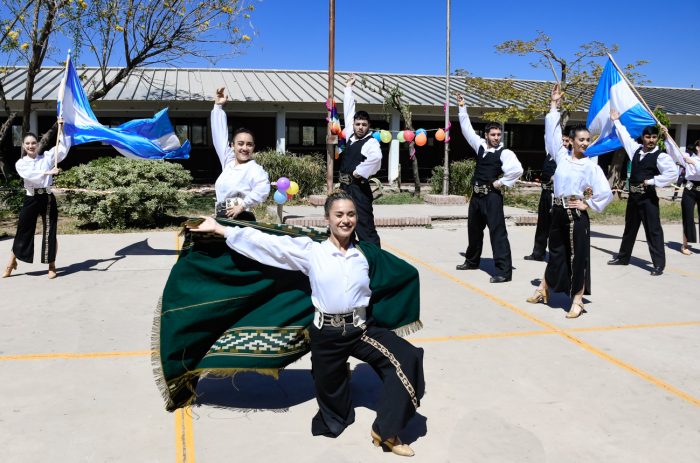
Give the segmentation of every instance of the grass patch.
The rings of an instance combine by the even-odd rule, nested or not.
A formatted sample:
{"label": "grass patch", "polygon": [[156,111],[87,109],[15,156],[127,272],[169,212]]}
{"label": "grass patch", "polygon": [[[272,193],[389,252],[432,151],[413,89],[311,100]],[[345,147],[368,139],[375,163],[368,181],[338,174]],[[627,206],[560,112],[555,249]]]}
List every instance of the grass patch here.
{"label": "grass patch", "polygon": [[[602,213],[590,212],[589,215],[592,223],[605,224],[624,224],[627,204],[627,199],[615,198],[605,209]],[[659,204],[661,223],[676,223],[682,221],[680,201],[671,202],[662,199]]]}
{"label": "grass patch", "polygon": [[410,192],[402,192],[398,193],[385,193],[379,198],[373,201],[373,205],[390,205],[413,204],[423,204],[424,202],[421,196],[417,196]]}

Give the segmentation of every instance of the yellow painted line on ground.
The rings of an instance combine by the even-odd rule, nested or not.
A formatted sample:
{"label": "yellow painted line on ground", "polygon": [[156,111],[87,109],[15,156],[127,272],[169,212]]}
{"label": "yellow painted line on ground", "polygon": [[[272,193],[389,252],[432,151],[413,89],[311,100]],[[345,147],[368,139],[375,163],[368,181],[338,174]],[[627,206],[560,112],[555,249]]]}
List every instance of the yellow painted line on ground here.
{"label": "yellow painted line on ground", "polygon": [[148,350],[146,351],[109,352],[77,353],[50,353],[28,354],[10,355],[0,356],[0,361],[33,360],[58,359],[87,359],[100,358],[123,357],[129,357],[150,356],[152,351]]}
{"label": "yellow painted line on ground", "polygon": [[175,443],[176,463],[184,463],[185,459],[184,424],[184,409],[179,409],[174,412],[175,418]]}
{"label": "yellow painted line on ground", "polygon": [[681,275],[695,278],[700,279],[700,274],[688,271],[683,269],[672,267],[666,267],[666,271],[670,271],[670,272],[679,274]]}
{"label": "yellow painted line on ground", "polygon": [[506,308],[528,320],[553,332],[589,352],[609,362],[694,405],[700,407],[700,399],[693,396],[659,379],[648,373],[609,354],[578,338],[558,327],[542,320],[513,305],[502,299],[456,277],[445,271],[391,246],[384,246],[393,252],[409,260],[425,267],[437,274],[442,276],[494,302],[502,307]]}

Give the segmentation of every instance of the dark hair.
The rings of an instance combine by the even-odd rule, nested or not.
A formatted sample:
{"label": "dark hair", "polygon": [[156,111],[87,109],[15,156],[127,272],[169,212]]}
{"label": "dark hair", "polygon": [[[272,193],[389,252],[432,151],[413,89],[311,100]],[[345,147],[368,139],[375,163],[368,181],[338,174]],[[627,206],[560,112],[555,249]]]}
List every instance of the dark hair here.
{"label": "dark hair", "polygon": [[37,135],[35,133],[31,132],[25,132],[23,135],[22,139],[23,141],[28,137],[30,136],[34,138],[38,141],[39,139]]}
{"label": "dark hair", "polygon": [[331,207],[334,202],[342,200],[349,200],[355,204],[353,199],[348,193],[342,190],[335,190],[329,195],[328,195],[324,204],[324,215],[327,219],[329,216]]}
{"label": "dark hair", "polygon": [[254,135],[252,131],[244,127],[238,128],[240,129],[235,130],[231,138],[231,143],[233,143],[236,137],[240,134],[246,134],[250,135],[253,139],[253,143],[255,143],[255,139]]}
{"label": "dark hair", "polygon": [[653,125],[649,125],[644,128],[641,134],[641,136],[646,135],[657,135],[658,137],[658,130],[657,126]]}
{"label": "dark hair", "polygon": [[355,113],[353,120],[365,120],[369,123],[371,123],[371,120],[369,115],[366,111],[360,110]]}
{"label": "dark hair", "polygon": [[486,134],[487,134],[493,129],[497,129],[503,132],[503,125],[497,122],[489,122],[485,125],[484,132]]}
{"label": "dark hair", "polygon": [[696,140],[694,144],[692,145],[697,148],[698,147],[700,147],[700,139],[698,140]]}
{"label": "dark hair", "polygon": [[590,133],[589,129],[583,124],[576,124],[569,129],[568,135],[570,139],[574,139],[577,133],[582,131],[586,131]]}

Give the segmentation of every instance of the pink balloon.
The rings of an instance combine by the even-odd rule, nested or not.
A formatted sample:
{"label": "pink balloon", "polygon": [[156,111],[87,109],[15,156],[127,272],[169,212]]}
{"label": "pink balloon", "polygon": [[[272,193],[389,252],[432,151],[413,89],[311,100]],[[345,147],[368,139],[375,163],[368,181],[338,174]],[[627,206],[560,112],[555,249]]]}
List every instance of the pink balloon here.
{"label": "pink balloon", "polygon": [[411,142],[414,140],[415,136],[414,132],[410,130],[405,130],[404,133],[404,137],[405,141],[410,143]]}

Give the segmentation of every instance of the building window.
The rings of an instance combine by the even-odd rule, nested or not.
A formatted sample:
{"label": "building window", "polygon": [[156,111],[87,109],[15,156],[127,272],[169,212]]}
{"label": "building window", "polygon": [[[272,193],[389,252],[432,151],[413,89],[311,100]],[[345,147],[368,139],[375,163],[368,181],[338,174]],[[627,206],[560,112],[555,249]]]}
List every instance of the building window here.
{"label": "building window", "polygon": [[22,143],[22,134],[23,136],[22,130],[22,126],[14,125],[12,127],[12,134],[13,146],[16,147],[21,147]]}
{"label": "building window", "polygon": [[287,127],[287,139],[289,145],[300,145],[299,129],[299,125],[295,122],[291,122]]}
{"label": "building window", "polygon": [[302,131],[302,146],[313,146],[315,143],[315,126],[303,126]]}
{"label": "building window", "polygon": [[207,128],[206,124],[198,123],[191,123],[191,134],[190,143],[194,146],[199,146],[207,144],[207,138],[206,136],[207,132]]}
{"label": "building window", "polygon": [[188,125],[183,125],[177,124],[179,125],[175,125],[175,133],[179,140],[181,144],[186,142],[185,141],[189,138],[189,134]]}

